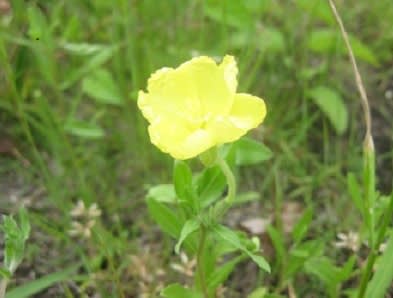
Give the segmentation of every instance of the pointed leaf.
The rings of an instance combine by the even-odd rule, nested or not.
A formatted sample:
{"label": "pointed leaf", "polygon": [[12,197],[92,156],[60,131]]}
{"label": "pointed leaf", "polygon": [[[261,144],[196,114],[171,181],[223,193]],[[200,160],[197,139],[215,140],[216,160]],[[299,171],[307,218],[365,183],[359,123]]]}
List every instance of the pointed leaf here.
{"label": "pointed leaf", "polygon": [[95,70],[110,59],[114,55],[118,48],[118,46],[108,47],[104,48],[96,54],[88,58],[83,66],[74,70],[76,71],[71,72],[64,82],[61,84],[60,89],[63,90],[68,88],[76,82],[85,76],[90,72]]}
{"label": "pointed leaf", "polygon": [[334,25],[335,23],[335,19],[332,13],[328,3],[327,1],[320,1],[300,0],[295,0],[296,4],[311,15],[314,16],[330,25]]}
{"label": "pointed leaf", "polygon": [[387,245],[381,257],[377,261],[377,269],[369,284],[367,288],[366,294],[365,298],[381,298],[385,297],[387,290],[392,283],[393,279],[393,233],[391,231],[389,241],[388,239]]}
{"label": "pointed leaf", "polygon": [[200,293],[195,291],[195,290],[187,288],[184,287],[179,284],[171,284],[161,291],[161,295],[166,298],[203,298],[203,295]]}
{"label": "pointed leaf", "polygon": [[364,211],[362,198],[359,184],[358,183],[354,174],[352,173],[348,173],[347,180],[348,189],[350,194],[350,196],[356,208],[363,214]]}
{"label": "pointed leaf", "polygon": [[123,104],[123,99],[121,93],[110,72],[105,69],[97,69],[86,77],[82,82],[82,90],[97,101],[104,104],[121,105]]}
{"label": "pointed leaf", "polygon": [[173,184],[159,184],[161,185],[157,185],[150,188],[146,196],[148,198],[152,198],[159,202],[168,203],[176,203],[176,196]]}
{"label": "pointed leaf", "polygon": [[81,121],[77,120],[68,120],[64,126],[64,130],[72,135],[79,137],[86,138],[94,139],[101,138],[104,136],[104,131],[98,125],[91,123]]}
{"label": "pointed leaf", "polygon": [[229,1],[211,0],[207,0],[204,6],[205,12],[208,17],[217,22],[226,25],[228,25],[242,29],[251,27],[253,24],[251,15],[243,1]]}
{"label": "pointed leaf", "polygon": [[261,143],[246,137],[244,137],[235,143],[236,149],[236,165],[242,166],[243,165],[250,165],[259,163],[266,160],[270,159],[273,155],[270,149]]}
{"label": "pointed leaf", "polygon": [[25,208],[21,207],[19,210],[19,216],[20,228],[22,235],[23,241],[27,240],[29,236],[31,227],[30,226],[30,225],[27,212]]}
{"label": "pointed leaf", "polygon": [[223,240],[229,243],[238,249],[245,253],[262,269],[268,272],[270,272],[270,267],[266,260],[261,256],[255,254],[250,251],[241,241],[238,235],[233,231],[226,227],[221,225],[218,225],[213,228],[214,233],[220,237]]}
{"label": "pointed leaf", "polygon": [[[330,29],[320,29],[318,30],[313,30],[309,36],[307,44],[310,49],[315,52],[319,53],[326,54],[336,51],[341,54],[347,54],[347,50],[345,45],[338,31]],[[379,62],[377,58],[369,47],[354,36],[349,36],[350,43],[354,53],[355,57],[371,64],[371,65],[378,66]]]}
{"label": "pointed leaf", "polygon": [[244,259],[244,257],[242,256],[238,256],[227,262],[221,266],[217,268],[209,275],[208,280],[208,288],[211,289],[216,289],[219,285],[224,283],[229,276],[231,272],[235,269],[235,267],[238,263]]}
{"label": "pointed leaf", "polygon": [[340,275],[340,268],[336,267],[329,258],[323,256],[319,257],[312,258],[306,261],[305,266],[305,271],[316,276],[326,284],[329,289],[333,289],[341,282]]}
{"label": "pointed leaf", "polygon": [[343,134],[347,128],[348,122],[348,112],[343,100],[340,94],[336,91],[328,87],[322,86],[317,86],[309,91],[308,96],[313,99],[318,106],[321,110],[328,118],[338,134]]}
{"label": "pointed leaf", "polygon": [[292,235],[296,243],[297,242],[298,243],[303,239],[307,232],[309,227],[312,220],[313,212],[311,208],[308,208],[303,214],[296,224],[295,225],[292,232]]}
{"label": "pointed leaf", "polygon": [[186,162],[178,160],[176,160],[174,164],[173,179],[175,189],[176,193],[180,200],[188,202],[193,200],[194,197],[192,179],[192,174],[191,170]]}
{"label": "pointed leaf", "polygon": [[225,177],[218,166],[215,166],[210,168],[205,169],[200,175],[196,177],[195,183],[197,187],[198,197],[200,201],[202,208],[208,206],[218,199],[223,193],[225,189],[226,185],[226,181]]}
{"label": "pointed leaf", "polygon": [[277,29],[273,27],[268,27],[264,26],[262,30],[259,34],[258,43],[258,48],[262,51],[270,53],[280,53],[284,51],[286,46],[285,39],[283,33]]}
{"label": "pointed leaf", "polygon": [[178,241],[175,247],[175,251],[178,255],[180,250],[181,245],[183,242],[187,237],[188,236],[199,229],[200,225],[200,224],[199,220],[195,219],[189,219],[184,225],[181,231],[179,240]]}
{"label": "pointed leaf", "polygon": [[149,213],[151,216],[157,223],[163,231],[167,233],[171,236],[175,238],[179,237],[183,224],[183,223],[175,213],[168,207],[152,198],[147,198],[147,202]]}
{"label": "pointed leaf", "polygon": [[52,273],[17,287],[9,290],[4,298],[24,298],[31,297],[36,294],[37,294],[53,285],[53,284],[70,279],[72,275],[74,275],[76,271],[79,266],[73,266],[67,269],[54,273]]}

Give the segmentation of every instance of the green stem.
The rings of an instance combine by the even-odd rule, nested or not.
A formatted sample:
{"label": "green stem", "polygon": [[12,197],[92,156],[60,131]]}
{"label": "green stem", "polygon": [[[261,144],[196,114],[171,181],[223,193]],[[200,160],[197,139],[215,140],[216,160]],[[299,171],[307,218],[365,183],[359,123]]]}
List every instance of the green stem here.
{"label": "green stem", "polygon": [[196,285],[200,284],[199,285],[199,286],[203,293],[204,297],[205,298],[209,298],[208,290],[207,288],[205,275],[205,271],[203,267],[203,255],[205,246],[206,238],[206,230],[204,226],[202,224],[200,231],[200,236],[199,245],[197,253],[197,268]]}
{"label": "green stem", "polygon": [[235,198],[236,192],[236,182],[235,177],[232,171],[227,163],[224,159],[218,158],[217,160],[217,164],[220,168],[226,178],[228,187],[228,193],[226,197],[215,206],[215,215],[217,218],[221,218],[232,205]]}
{"label": "green stem", "polygon": [[384,214],[383,221],[379,230],[374,246],[371,247],[371,252],[368,258],[365,270],[360,283],[360,288],[358,298],[363,298],[366,292],[367,287],[372,271],[375,262],[378,254],[377,252],[379,247],[383,241],[386,233],[387,228],[391,220],[391,217],[393,213],[393,193],[390,197],[389,205]]}

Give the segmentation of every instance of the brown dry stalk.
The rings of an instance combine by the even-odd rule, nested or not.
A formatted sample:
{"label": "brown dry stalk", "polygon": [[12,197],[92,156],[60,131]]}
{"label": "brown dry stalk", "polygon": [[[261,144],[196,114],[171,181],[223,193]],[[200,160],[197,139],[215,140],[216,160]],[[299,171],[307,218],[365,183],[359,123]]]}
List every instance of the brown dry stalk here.
{"label": "brown dry stalk", "polygon": [[354,73],[357,87],[361,97],[361,101],[363,109],[366,127],[366,132],[364,140],[364,146],[365,150],[374,151],[374,146],[371,127],[372,125],[371,115],[368,97],[360,74],[352,48],[350,44],[348,35],[341,18],[337,10],[333,0],[328,0],[336,20],[340,28],[341,33],[347,48]]}

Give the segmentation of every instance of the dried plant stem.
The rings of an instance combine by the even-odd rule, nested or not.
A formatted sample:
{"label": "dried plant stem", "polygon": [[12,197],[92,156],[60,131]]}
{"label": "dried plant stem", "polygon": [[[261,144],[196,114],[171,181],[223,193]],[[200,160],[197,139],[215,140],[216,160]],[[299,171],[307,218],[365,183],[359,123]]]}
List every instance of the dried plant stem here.
{"label": "dried plant stem", "polygon": [[372,135],[371,124],[372,123],[368,97],[360,74],[352,48],[350,44],[348,35],[346,31],[341,18],[337,10],[333,0],[328,0],[336,20],[340,28],[341,33],[347,48],[354,73],[357,87],[361,97],[361,101],[363,109],[366,127],[366,133],[364,141],[365,150],[374,151],[374,147]]}
{"label": "dried plant stem", "polygon": [[0,285],[0,298],[4,298],[5,296],[7,284],[8,280],[4,278],[4,279],[1,280]]}
{"label": "dried plant stem", "polygon": [[[368,99],[356,61],[350,44],[348,35],[346,31],[341,18],[337,10],[333,0],[328,0],[332,11],[339,26],[341,33],[346,45],[354,72],[357,87],[361,97],[361,101],[363,109],[366,127],[366,132],[363,145],[365,165],[364,169],[365,175],[364,184],[365,182],[365,212],[364,216],[369,229],[369,240],[371,251],[367,259],[367,263],[364,270],[360,283],[358,294],[358,298],[363,298],[366,292],[368,282],[372,273],[372,269],[376,259],[377,254],[377,250],[385,234],[386,225],[384,225],[380,228],[377,239],[375,239],[375,220],[373,211],[375,203],[375,156],[371,125],[372,127],[371,113]],[[390,207],[389,210],[385,210],[385,218],[387,214],[391,219],[390,212]],[[391,199],[391,204],[393,209],[393,196]]]}

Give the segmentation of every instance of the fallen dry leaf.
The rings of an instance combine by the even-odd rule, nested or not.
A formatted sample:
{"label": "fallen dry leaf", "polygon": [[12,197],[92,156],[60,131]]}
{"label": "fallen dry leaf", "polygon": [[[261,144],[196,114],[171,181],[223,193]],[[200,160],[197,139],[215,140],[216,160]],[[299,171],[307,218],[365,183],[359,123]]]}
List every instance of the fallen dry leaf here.
{"label": "fallen dry leaf", "polygon": [[0,0],[0,14],[6,15],[7,14],[11,11],[11,7],[10,3],[6,0]]}
{"label": "fallen dry leaf", "polygon": [[266,231],[267,226],[272,223],[272,218],[270,217],[268,218],[251,218],[244,220],[240,223],[240,226],[248,232],[253,235],[261,235],[265,233]]}
{"label": "fallen dry leaf", "polygon": [[286,234],[290,234],[292,231],[295,225],[300,218],[302,214],[304,208],[303,207],[299,202],[291,201],[289,202],[284,202],[282,208],[281,217],[283,230]]}

